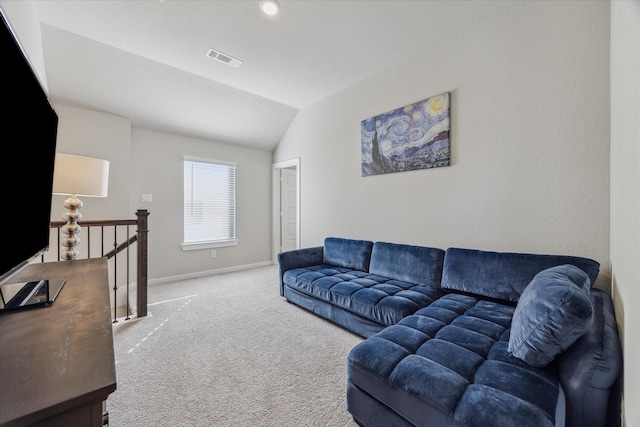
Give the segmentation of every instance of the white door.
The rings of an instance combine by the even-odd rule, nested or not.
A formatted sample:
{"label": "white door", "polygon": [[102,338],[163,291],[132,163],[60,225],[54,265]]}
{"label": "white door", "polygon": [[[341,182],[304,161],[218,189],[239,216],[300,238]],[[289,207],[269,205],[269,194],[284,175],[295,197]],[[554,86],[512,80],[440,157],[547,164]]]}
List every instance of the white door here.
{"label": "white door", "polygon": [[297,180],[297,174],[296,169],[281,169],[281,207],[280,211],[281,223],[280,229],[281,233],[280,243],[281,241],[280,251],[285,251],[292,250],[297,248],[297,190],[296,186]]}

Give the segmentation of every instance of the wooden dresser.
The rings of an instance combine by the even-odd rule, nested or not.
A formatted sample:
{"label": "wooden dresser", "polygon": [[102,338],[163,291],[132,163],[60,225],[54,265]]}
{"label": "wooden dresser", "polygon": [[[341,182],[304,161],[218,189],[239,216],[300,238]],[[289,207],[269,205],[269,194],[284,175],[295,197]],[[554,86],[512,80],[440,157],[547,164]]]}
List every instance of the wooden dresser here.
{"label": "wooden dresser", "polygon": [[15,281],[62,278],[66,279],[66,283],[52,305],[0,314],[0,426],[96,427],[103,425],[103,405],[110,393],[116,390],[116,376],[110,303],[107,260],[103,258],[90,259],[29,265],[15,276]]}

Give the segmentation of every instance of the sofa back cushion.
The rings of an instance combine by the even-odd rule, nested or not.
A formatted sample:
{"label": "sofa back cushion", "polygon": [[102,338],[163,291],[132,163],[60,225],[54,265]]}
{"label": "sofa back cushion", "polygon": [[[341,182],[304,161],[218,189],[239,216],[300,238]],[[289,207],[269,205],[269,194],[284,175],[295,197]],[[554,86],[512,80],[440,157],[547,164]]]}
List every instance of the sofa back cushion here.
{"label": "sofa back cushion", "polygon": [[357,240],[333,237],[327,237],[324,242],[323,255],[323,263],[363,271],[368,272],[372,252],[373,242],[364,240]]}
{"label": "sofa back cushion", "polygon": [[373,246],[369,270],[371,274],[419,285],[429,286],[440,289],[445,250],[435,248],[383,242],[376,242]]}
{"label": "sofa back cushion", "polygon": [[442,281],[442,289],[463,292],[513,302],[517,302],[526,287],[536,274],[543,270],[557,265],[568,264],[574,265],[587,273],[591,286],[596,280],[599,270],[600,264],[592,259],[573,256],[499,252],[494,252],[460,248],[448,248],[445,254]]}

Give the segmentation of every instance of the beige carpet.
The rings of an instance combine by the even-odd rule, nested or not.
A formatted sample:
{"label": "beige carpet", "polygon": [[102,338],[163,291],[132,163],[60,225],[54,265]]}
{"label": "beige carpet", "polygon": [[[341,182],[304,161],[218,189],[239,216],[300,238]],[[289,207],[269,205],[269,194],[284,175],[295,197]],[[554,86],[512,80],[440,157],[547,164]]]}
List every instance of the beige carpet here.
{"label": "beige carpet", "polygon": [[276,426],[280,427],[321,426],[351,427],[356,426],[346,409],[345,393],[346,379],[346,357],[350,349],[363,339],[286,301],[279,296],[277,266],[265,267],[166,284],[149,285],[149,317],[114,324],[114,337],[117,375],[117,389],[106,402],[111,427]]}

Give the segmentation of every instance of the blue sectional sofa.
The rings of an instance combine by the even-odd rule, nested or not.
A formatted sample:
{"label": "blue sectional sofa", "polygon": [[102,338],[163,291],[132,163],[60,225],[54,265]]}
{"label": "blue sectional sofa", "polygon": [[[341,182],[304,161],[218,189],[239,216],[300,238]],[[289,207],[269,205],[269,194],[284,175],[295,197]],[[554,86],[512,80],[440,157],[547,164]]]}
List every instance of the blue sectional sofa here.
{"label": "blue sectional sofa", "polygon": [[397,322],[444,295],[440,288],[440,284],[445,251],[441,249],[407,245],[329,237],[325,239],[323,247],[315,247],[279,253],[280,281],[280,294],[289,301],[332,321],[364,337],[368,337]]}
{"label": "blue sectional sofa", "polygon": [[322,246],[279,253],[280,294],[287,300],[366,338],[352,349],[347,358],[347,408],[360,426],[441,426],[472,427],[610,426],[619,421],[618,381],[622,368],[621,347],[611,300],[605,292],[591,287],[599,274],[599,264],[594,260],[572,256],[494,252],[460,248],[443,249],[391,243],[328,237]]}

